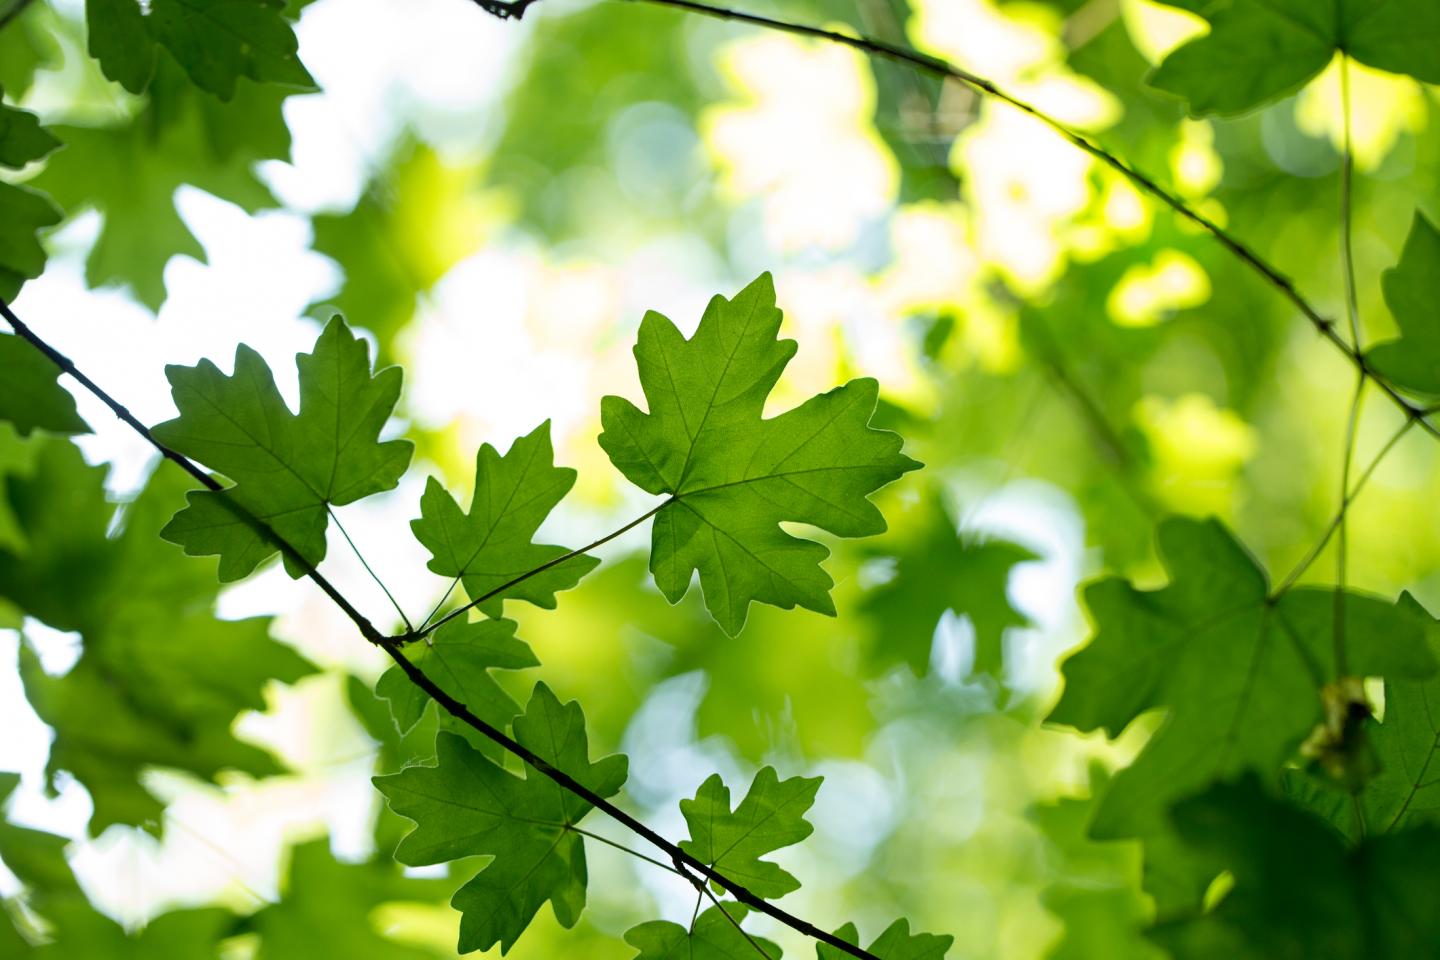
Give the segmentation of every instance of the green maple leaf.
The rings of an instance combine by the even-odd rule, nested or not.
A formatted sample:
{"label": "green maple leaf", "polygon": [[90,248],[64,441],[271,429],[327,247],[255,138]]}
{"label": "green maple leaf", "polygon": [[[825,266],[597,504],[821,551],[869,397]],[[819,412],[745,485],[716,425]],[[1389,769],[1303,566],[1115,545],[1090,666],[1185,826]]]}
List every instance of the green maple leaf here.
{"label": "green maple leaf", "polygon": [[[177,213],[174,197],[180,186],[191,185],[253,213],[278,205],[268,187],[255,174],[256,165],[263,160],[289,160],[291,139],[281,110],[294,89],[241,81],[231,102],[223,102],[196,90],[174,64],[163,58],[156,69],[145,107],[132,119],[117,125],[98,127],[71,125],[51,128],[68,147],[52,156],[30,184],[47,191],[70,216],[92,208],[103,216],[102,228],[86,261],[86,281],[93,286],[124,284],[145,305],[156,311],[165,299],[163,271],[171,256],[186,255],[204,263],[205,251]],[[92,161],[97,155],[107,159],[102,165]]]}
{"label": "green maple leaf", "polygon": [[1338,50],[1369,66],[1432,83],[1440,82],[1440,47],[1432,41],[1440,32],[1440,7],[1428,0],[1335,0],[1321,3],[1310,0],[1161,0],[1204,17],[1211,27],[1208,33],[1172,51],[1148,79],[1151,85],[1186,99],[1192,115],[1241,113],[1296,91],[1328,65]]}
{"label": "green maple leaf", "polygon": [[77,412],[74,397],[57,383],[61,370],[34,346],[15,335],[0,334],[0,377],[6,384],[5,392],[0,394],[0,420],[9,421],[22,436],[27,436],[37,428],[59,433],[89,433],[89,428]]}
{"label": "green maple leaf", "polygon": [[[505,729],[520,711],[519,706],[489,673],[493,669],[516,670],[540,665],[529,645],[515,637],[516,624],[509,620],[483,620],[471,622],[459,618],[444,625],[431,636],[406,648],[408,657],[435,683],[466,705],[472,713],[499,729]],[[403,736],[414,730],[431,704],[429,696],[411,681],[397,665],[385,671],[376,686],[376,694],[388,701],[398,732]],[[497,761],[503,753],[497,745],[440,710],[439,727],[464,737],[476,748]]]}
{"label": "green maple leaf", "polygon": [[62,218],[59,211],[47,196],[36,191],[0,181],[0,299],[13,300],[25,280],[38,277],[44,268],[46,253],[38,238],[39,231],[58,224]]}
{"label": "green maple leaf", "polygon": [[[394,775],[373,780],[394,811],[417,824],[398,846],[395,859],[412,866],[436,864],[482,854],[494,859],[454,894],[451,904],[462,913],[458,950],[486,950],[498,942],[506,953],[548,899],[561,926],[573,927],[585,905],[587,873],[582,836],[571,829],[590,811],[590,805],[527,766],[524,778],[505,771],[457,736],[443,732],[437,737],[435,766],[411,766]],[[590,762],[583,714],[577,702],[562,705],[544,683],[538,684],[524,715],[514,721],[514,739],[603,798],[616,794],[626,780],[628,760],[621,754]]]}
{"label": "green maple leaf", "polygon": [[[954,938],[947,935],[911,934],[908,920],[902,918],[894,921],[868,948],[868,952],[883,960],[941,960],[949,950]],[[843,960],[848,955],[837,948],[820,942],[817,946],[817,960]],[[853,944],[859,944],[858,929],[848,922],[834,933],[839,938]]]}
{"label": "green maple leaf", "polygon": [[[194,367],[170,366],[166,369],[180,416],[155,427],[154,434],[162,443],[228,476],[235,484],[223,492],[193,491],[187,505],[161,533],[193,555],[220,555],[219,577],[225,582],[246,576],[279,548],[227,504],[232,500],[266,523],[313,566],[324,558],[330,506],[347,504],[394,487],[409,463],[413,445],[405,440],[378,440],[400,394],[402,374],[397,366],[372,374],[368,346],[337,316],[324,328],[311,354],[299,354],[300,413],[289,411],[262,356],[243,344],[237,349],[233,375],[227,377],[208,359]],[[286,566],[293,577],[305,571],[286,556]]]}
{"label": "green maple leaf", "polygon": [[737,927],[750,911],[745,905],[725,900],[701,913],[690,931],[676,923],[665,921],[652,921],[632,927],[625,934],[625,941],[640,951],[633,960],[736,960],[757,955],[757,945],[770,960],[780,960],[782,954],[780,945],[756,936],[753,944]]}
{"label": "green maple leaf", "polygon": [[[477,451],[475,488],[469,512],[465,512],[436,479],[430,477],[421,501],[421,517],[410,524],[415,536],[433,555],[427,566],[435,573],[459,579],[473,601],[509,581],[567,554],[566,547],[532,543],[540,524],[573,486],[577,475],[573,469],[554,466],[549,420],[527,435],[516,440],[504,456],[487,443]],[[576,556],[509,588],[480,605],[480,610],[497,617],[505,599],[520,599],[550,610],[556,606],[555,592],[571,588],[600,562],[594,556]]]}
{"label": "green maple leaf", "polygon": [[[1087,731],[1103,729],[1113,738],[1142,712],[1167,707],[1167,718],[1132,764],[1118,773],[1103,796],[1091,830],[1098,839],[1141,837],[1147,839],[1147,885],[1163,908],[1197,899],[1209,878],[1199,876],[1170,843],[1166,811],[1171,803],[1213,781],[1253,769],[1273,778],[1298,744],[1322,719],[1320,688],[1337,677],[1334,660],[1334,591],[1300,587],[1271,602],[1264,572],[1218,522],[1171,518],[1159,526],[1159,553],[1171,579],[1164,589],[1142,592],[1118,577],[1088,584],[1083,597],[1096,628],[1090,643],[1064,661],[1065,691],[1048,719]],[[1426,623],[1410,610],[1369,595],[1346,592],[1343,636],[1348,671],[1356,676],[1423,677],[1433,675],[1436,663],[1425,643]]]}
{"label": "green maple leaf", "polygon": [[288,647],[269,638],[266,618],[222,622],[213,616],[218,589],[211,571],[158,538],[158,531],[182,499],[184,480],[169,467],[153,476],[142,493],[119,514],[104,496],[104,469],[88,467],[72,444],[52,437],[42,443],[31,471],[6,477],[6,495],[28,547],[0,550],[0,595],[53,628],[79,632],[83,646],[78,663],[61,677],[46,674],[28,644],[21,645],[21,678],[33,709],[55,732],[48,772],[69,771],[89,791],[95,808],[89,828],[98,835],[109,823],[144,824],[157,820],[163,806],[139,781],[147,767],[170,767],[210,779],[230,768],[260,777],[284,771],[268,752],[234,738],[232,727],[239,712],[265,709],[264,688],[269,681],[295,682],[314,668]]}
{"label": "green maple leaf", "polygon": [[[32,895],[46,896],[76,894],[81,890],[63,853],[71,841],[65,837],[13,824],[0,819],[0,859],[8,870],[23,884]],[[9,797],[21,782],[17,773],[0,773],[0,807],[4,806]]]}
{"label": "green maple leaf", "polygon": [[718,774],[711,775],[701,786],[693,799],[680,801],[680,809],[689,827],[690,838],[679,843],[683,850],[758,896],[775,899],[801,887],[799,881],[775,864],[760,857],[804,840],[814,829],[803,817],[812,804],[823,778],[794,777],[781,781],[773,767],[766,766],[757,773],[745,797],[732,813],[729,791]]}
{"label": "green maple leaf", "polygon": [[671,321],[652,310],[643,317],[635,352],[649,413],[621,398],[607,395],[603,401],[601,446],[625,476],[648,493],[672,495],[653,520],[651,570],[660,589],[673,604],[685,594],[697,569],[707,604],[722,629],[733,636],[742,628],[752,599],[788,609],[798,605],[832,616],[831,579],[820,566],[829,551],[822,545],[783,532],[781,522],[807,523],[839,536],[858,537],[884,532],[885,519],[867,496],[920,464],[900,454],[900,436],[868,426],[878,398],[878,383],[860,378],[768,420],[762,418],[764,402],[797,348],[794,341],[776,339],[781,320],[770,274],[762,275],[732,299],[712,298],[693,337],[687,341]]}
{"label": "green maple leaf", "polygon": [[316,944],[323,944],[325,956],[361,958],[368,960],[434,960],[435,951],[399,943],[379,933],[371,914],[382,904],[399,901],[428,902],[441,900],[450,884],[446,879],[413,879],[403,876],[401,869],[391,858],[355,864],[338,862],[331,851],[328,838],[321,838],[292,847],[286,887],[282,899],[260,910],[250,920],[260,939],[257,960],[310,960],[316,956]]}
{"label": "green maple leaf", "polygon": [[1440,301],[1440,232],[1422,213],[1416,212],[1399,264],[1384,273],[1382,282],[1385,300],[1402,334],[1398,339],[1378,344],[1367,351],[1366,359],[1379,374],[1397,386],[1429,394],[1440,394]]}
{"label": "green maple leaf", "polygon": [[975,629],[973,672],[1001,679],[1003,672],[1003,635],[1008,628],[1029,626],[1029,620],[1012,606],[1006,589],[1014,566],[1038,558],[1030,550],[1010,542],[956,534],[956,522],[937,498],[928,500],[916,534],[898,546],[895,577],[870,593],[860,609],[875,623],[877,640],[869,654],[881,666],[906,662],[919,677],[928,671],[934,634],[941,617],[948,609],[968,617]]}
{"label": "green maple leaf", "polygon": [[1254,775],[1219,784],[1176,805],[1173,816],[1178,835],[1215,872],[1228,870],[1234,885],[1211,910],[1170,917],[1148,934],[1176,960],[1222,956],[1245,960],[1266,960],[1277,957],[1325,957],[1334,960],[1387,960],[1434,955],[1440,940],[1440,912],[1434,909],[1434,864],[1440,855],[1440,829],[1429,826],[1367,838],[1351,849],[1325,822],[1267,795]]}

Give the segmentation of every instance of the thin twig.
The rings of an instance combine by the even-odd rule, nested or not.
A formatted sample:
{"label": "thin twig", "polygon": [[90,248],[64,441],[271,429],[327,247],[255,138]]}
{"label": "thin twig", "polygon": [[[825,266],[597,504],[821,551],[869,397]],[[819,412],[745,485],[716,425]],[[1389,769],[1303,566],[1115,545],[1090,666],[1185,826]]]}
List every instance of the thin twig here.
{"label": "thin twig", "polygon": [[223,494],[218,499],[232,514],[273,545],[299,569],[304,570],[306,574],[353,622],[367,641],[378,644],[385,643],[385,637],[294,547],[266,523],[234,500],[225,487],[192,461],[158,441],[149,429],[127,409],[76,367],[71,360],[35,334],[13,311],[4,299],[0,297],[0,313],[18,335],[30,343],[106,405],[120,420],[130,427],[166,459],[174,463],[212,492]]}
{"label": "thin twig", "polygon": [[740,933],[755,951],[766,960],[772,960],[767,952],[748,931],[744,930],[739,921],[728,912],[720,901],[707,886],[701,884],[700,889],[720,911],[730,923],[736,931]]}
{"label": "thin twig", "polygon": [[[1335,321],[1325,316],[1301,294],[1293,282],[1237,237],[1169,191],[1145,173],[1042,110],[997,86],[994,82],[934,56],[869,37],[841,33],[806,24],[774,18],[692,0],[624,0],[631,3],[645,3],[757,26],[846,46],[869,55],[907,64],[938,76],[953,79],[1006,104],[1047,126],[1064,140],[1125,177],[1131,183],[1207,233],[1266,282],[1277,289],[1308,321],[1366,377],[1373,381],[1407,417],[1418,421],[1424,430],[1440,440],[1440,428],[1427,421],[1425,410],[1409,401],[1370,369],[1362,354],[1335,330]],[[492,5],[506,7],[505,17],[519,14],[513,5],[474,0],[487,11]]]}
{"label": "thin twig", "polygon": [[1294,587],[1299,578],[1316,560],[1338,528],[1345,511],[1358,496],[1372,476],[1390,452],[1415,424],[1415,420],[1407,420],[1389,439],[1372,460],[1349,493],[1343,499],[1339,509],[1320,538],[1270,595],[1272,603]]}
{"label": "thin twig", "polygon": [[600,834],[585,830],[570,823],[566,829],[605,844],[676,875],[689,878],[687,875],[672,865],[635,850]]}
{"label": "thin twig", "polygon": [[[267,526],[235,504],[235,514],[247,519],[257,531],[266,532],[359,627],[363,635],[386,652],[408,678],[455,718],[514,755],[565,790],[598,809],[666,854],[681,872],[687,868],[721,887],[742,903],[773,918],[796,931],[863,960],[881,960],[874,956],[769,902],[689,854],[635,818],[470,711],[465,705],[442,689],[406,656],[400,644],[380,635],[314,567]],[[232,506],[232,495],[190,459],[160,443],[147,427],[64,356],[39,337],[17,318],[1,298],[0,314],[27,340],[111,409],[121,419],[163,455],[220,496],[222,502]],[[664,507],[664,502],[650,512],[584,549],[591,549],[628,530]],[[579,553],[574,551],[526,575],[533,575]],[[504,590],[524,577],[496,589]],[[437,628],[448,616],[432,626]]]}
{"label": "thin twig", "polygon": [[[1345,641],[1345,629],[1348,541],[1348,508],[1345,503],[1354,453],[1366,379],[1363,369],[1358,374],[1347,417],[1339,485],[1340,508],[1337,546],[1332,638],[1336,680],[1348,675]],[[1358,353],[1363,352],[1353,249],[1352,179],[1353,155],[1348,56],[1342,52],[1340,59],[1340,93],[1343,131],[1339,197],[1342,271],[1352,348]]]}

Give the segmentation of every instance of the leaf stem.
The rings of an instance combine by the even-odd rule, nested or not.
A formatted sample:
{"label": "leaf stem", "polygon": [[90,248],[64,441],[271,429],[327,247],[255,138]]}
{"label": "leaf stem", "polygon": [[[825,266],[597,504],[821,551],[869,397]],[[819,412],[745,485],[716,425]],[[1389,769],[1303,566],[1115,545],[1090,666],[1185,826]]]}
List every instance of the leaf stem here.
{"label": "leaf stem", "polygon": [[1341,524],[1344,512],[1360,493],[1385,458],[1415,424],[1415,420],[1407,420],[1392,435],[1372,460],[1348,494],[1344,496],[1339,509],[1320,538],[1270,595],[1272,603],[1293,588],[1298,580],[1319,556]]}
{"label": "leaf stem", "polygon": [[508,580],[417,631],[390,640],[401,644],[424,638],[448,622],[467,613],[471,609],[499,595],[530,578],[576,557],[586,554],[620,536],[652,517],[677,498],[670,497],[616,530],[582,547],[576,548],[537,567]]}
{"label": "leaf stem", "polygon": [[413,627],[404,611],[385,583],[372,568],[332,508],[327,504],[326,509],[329,516],[335,523],[343,537],[362,566],[372,579],[380,588],[393,607],[408,631],[413,631]]}
{"label": "leaf stem", "polygon": [[701,884],[700,889],[720,911],[730,923],[745,939],[756,952],[766,960],[772,960],[767,952],[741,925],[725,908],[721,902],[706,885]]}

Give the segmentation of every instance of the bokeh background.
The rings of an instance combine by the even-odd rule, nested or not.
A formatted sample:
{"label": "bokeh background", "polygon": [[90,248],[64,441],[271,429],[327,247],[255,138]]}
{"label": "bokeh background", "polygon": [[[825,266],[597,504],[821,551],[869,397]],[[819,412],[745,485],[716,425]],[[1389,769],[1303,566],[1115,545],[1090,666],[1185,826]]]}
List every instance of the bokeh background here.
{"label": "bokeh background", "polygon": [[[40,67],[24,88],[0,74],[11,99],[72,130],[65,150],[27,174],[74,214],[48,238],[52,260],[15,310],[148,423],[174,414],[162,367],[210,356],[226,368],[239,341],[265,355],[293,400],[294,359],[337,307],[406,375],[396,432],[418,442],[417,464],[397,491],[339,511],[349,531],[406,611],[423,616],[445,587],[408,531],[427,474],[464,494],[482,441],[501,447],[550,418],[560,462],[579,469],[577,489],[542,531],[550,543],[586,543],[649,509],[596,445],[602,394],[639,395],[630,347],[643,312],[657,309],[690,331],[708,299],[772,270],[797,354],[770,403],[777,412],[855,375],[881,380],[881,421],[926,465],[879,496],[892,530],[873,541],[831,542],[837,618],[756,607],[739,638],[724,637],[693,594],[671,608],[647,580],[643,529],[605,547],[605,564],[551,611],[512,610],[545,666],[506,680],[521,697],[537,676],[585,706],[595,747],[631,755],[627,803],[669,836],[684,833],[676,803],[714,769],[739,786],[761,764],[824,777],[811,839],[777,858],[806,884],[783,905],[828,927],[852,918],[873,932],[897,916],[957,939],[951,957],[1143,956],[1137,850],[1083,839],[1092,779],[1134,754],[1145,728],[1109,744],[1040,722],[1058,687],[1057,660],[1087,634],[1075,587],[1102,569],[1163,583],[1151,546],[1155,520],[1172,512],[1223,517],[1278,578],[1308,550],[1335,512],[1351,369],[1283,299],[1221,249],[1033,120],[963,89],[839,47],[631,2],[540,1],[518,22],[500,22],[464,0],[314,0],[299,19],[300,55],[323,91],[285,96],[282,125],[261,120],[264,92],[243,83],[237,107],[208,128],[148,136],[142,103],[104,80],[88,57],[79,2],[36,3],[6,31],[0,66],[23,45]],[[89,838],[90,797],[76,782],[44,775],[52,733],[28,707],[15,667],[20,634],[0,630],[0,768],[23,774],[7,818],[75,838],[66,855],[94,904],[129,927],[175,905],[217,902],[252,912],[302,882],[300,850],[362,863],[398,836],[368,781],[389,750],[351,707],[355,678],[372,683],[385,664],[313,587],[273,567],[223,593],[222,616],[277,615],[273,632],[326,670],[267,693],[268,709],[240,720],[241,737],[269,746],[294,772],[215,785],[155,769],[145,781],[170,803],[156,832],[116,826]],[[1201,29],[1199,19],[1143,0],[750,0],[746,8],[912,45],[995,81],[1128,158],[1262,251],[1333,316],[1343,312],[1338,230],[1339,90],[1334,66],[1299,94],[1238,121],[1195,121],[1143,80],[1164,53]],[[1393,333],[1378,287],[1418,207],[1440,216],[1436,89],[1353,66],[1357,177],[1355,243],[1367,340]],[[1415,430],[1391,453],[1351,512],[1349,578],[1355,586],[1440,601],[1440,530],[1418,523],[1437,493],[1435,445]],[[592,843],[591,907],[573,932],[542,911],[513,956],[630,957],[619,936],[636,921],[688,918],[694,893],[676,878]],[[418,884],[361,918],[398,940],[451,956],[457,920],[443,884]],[[121,500],[155,467],[152,452],[87,396],[78,397],[95,434],[79,442]],[[342,542],[332,542],[325,571],[377,621],[389,607]],[[81,641],[31,620],[22,627],[51,674],[69,669]],[[1361,414],[1358,463],[1365,464],[1401,421],[1374,398]],[[812,948],[762,919],[754,928],[802,957]],[[0,895],[17,896],[19,881],[0,866]],[[1306,578],[1334,576],[1328,551]]]}

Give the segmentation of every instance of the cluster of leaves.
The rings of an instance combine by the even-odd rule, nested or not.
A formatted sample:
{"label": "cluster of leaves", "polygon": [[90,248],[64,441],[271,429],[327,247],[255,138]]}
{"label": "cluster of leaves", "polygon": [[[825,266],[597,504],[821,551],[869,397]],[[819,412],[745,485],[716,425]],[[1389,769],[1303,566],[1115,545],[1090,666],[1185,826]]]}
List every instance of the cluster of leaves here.
{"label": "cluster of leaves", "polygon": [[[214,621],[215,577],[162,544],[156,534],[196,556],[218,556],[218,581],[237,580],[282,549],[291,576],[307,576],[323,559],[332,508],[394,487],[411,460],[409,442],[380,439],[401,391],[399,368],[372,370],[369,346],[336,316],[298,361],[299,412],[287,408],[262,357],[242,345],[229,375],[210,362],[168,369],[178,416],[153,431],[166,447],[217,470],[228,485],[191,492],[176,513],[179,493],[160,472],[115,525],[99,468],[87,467],[75,447],[59,437],[37,442],[32,468],[9,477],[9,503],[27,549],[21,558],[0,553],[0,589],[26,615],[82,634],[85,653],[71,672],[51,678],[27,648],[21,652],[29,699],[60,736],[50,764],[80,779],[97,803],[91,826],[154,823],[162,810],[138,780],[141,766],[173,767],[211,778],[224,768],[262,776],[279,770],[228,732],[238,710],[261,708],[260,685],[270,679],[293,682],[314,668],[267,637],[267,621]],[[534,542],[538,527],[575,483],[575,471],[555,466],[547,422],[502,454],[487,444],[478,451],[472,505],[465,511],[433,477],[423,494],[413,534],[432,553],[430,568],[460,584],[470,600],[412,646],[414,666],[491,728],[503,730],[546,767],[508,770],[499,742],[466,716],[445,715],[401,758],[410,764],[375,781],[394,813],[415,822],[394,851],[396,860],[417,867],[488,855],[489,863],[455,892],[462,952],[511,947],[546,901],[563,927],[575,925],[585,905],[587,876],[582,821],[593,805],[548,775],[557,769],[603,800],[619,793],[628,773],[623,755],[591,761],[583,712],[538,683],[524,712],[490,671],[532,668],[540,662],[502,613],[507,599],[549,608],[599,562],[580,552]],[[857,380],[767,421],[760,411],[796,345],[776,338],[781,320],[768,274],[730,300],[714,297],[689,341],[662,315],[648,314],[636,350],[650,411],[606,397],[602,445],[638,486],[669,496],[655,511],[651,569],[663,593],[679,601],[698,569],[707,604],[722,628],[738,633],[752,601],[832,612],[823,546],[780,531],[781,521],[800,521],[848,537],[880,532],[885,523],[867,495],[919,465],[899,453],[900,437],[868,425],[878,397],[874,380]],[[764,856],[804,839],[820,778],[780,778],[766,766],[733,811],[726,784],[714,775],[680,808],[691,830],[680,849],[752,897],[778,898],[800,887],[796,879]],[[642,923],[625,937],[644,957],[731,955],[751,939],[740,927],[748,907],[705,891],[705,880],[686,873],[714,904],[688,928],[666,922]],[[83,430],[49,360],[16,337],[5,337],[33,394],[15,426]],[[375,686],[401,739],[416,731],[430,701],[397,664]],[[939,957],[950,939],[912,934],[901,920],[876,942],[889,958]],[[276,906],[252,918],[264,941],[285,940],[289,922],[269,918]],[[86,578],[65,577],[58,569],[82,554],[88,558]],[[323,854],[302,847],[297,865]]]}
{"label": "cluster of leaves", "polygon": [[[1065,801],[1034,815],[1068,857],[1094,856],[1085,839],[1141,841],[1144,885],[1160,915],[1136,955],[1411,956],[1434,951],[1431,864],[1440,844],[1440,736],[1429,703],[1440,691],[1440,627],[1418,603],[1350,590],[1272,587],[1263,567],[1218,520],[1166,519],[1157,532],[1169,584],[1152,590],[1111,575],[1084,589],[1095,636],[1064,664],[1065,691],[1049,720],[1109,735],[1159,719],[1133,764],[1095,783],[1094,802]],[[369,345],[337,317],[299,359],[300,409],[288,409],[263,359],[241,346],[229,375],[210,362],[168,370],[179,417],[155,429],[160,441],[218,473],[224,490],[188,491],[163,470],[119,510],[106,497],[103,474],[61,436],[85,429],[52,364],[17,337],[1,334],[0,455],[0,612],[17,628],[29,618],[81,636],[81,656],[66,674],[50,675],[27,638],[20,649],[27,699],[56,734],[49,771],[81,782],[94,802],[93,833],[113,824],[157,825],[164,811],[142,772],[159,766],[214,780],[227,770],[261,777],[281,771],[276,759],[233,734],[237,714],[262,707],[267,682],[296,683],[315,668],[270,636],[266,620],[215,620],[216,581],[239,580],[282,551],[289,574],[302,577],[323,560],[333,508],[394,488],[412,461],[411,443],[384,437],[402,387],[399,369],[372,370]],[[524,709],[495,674],[540,665],[503,606],[520,600],[546,610],[598,565],[586,553],[536,541],[540,526],[575,483],[575,472],[556,466],[546,423],[505,451],[480,447],[469,509],[431,478],[412,532],[466,599],[404,647],[413,664],[487,726],[506,733],[546,767],[515,763],[483,729],[436,708],[397,666],[369,692],[352,683],[351,704],[384,747],[387,840],[401,863],[419,867],[489,857],[454,893],[462,950],[510,949],[547,901],[562,926],[574,926],[586,904],[585,818],[593,806],[549,777],[556,769],[605,800],[625,788],[626,757],[591,758],[585,714],[538,682]],[[646,315],[635,350],[647,410],[614,396],[603,400],[601,446],[628,481],[665,500],[654,509],[648,569],[666,600],[680,602],[697,574],[706,607],[724,635],[740,635],[753,603],[835,613],[827,547],[781,526],[799,522],[841,538],[870,536],[886,529],[870,494],[916,468],[895,434],[872,426],[879,386],[861,378],[765,420],[764,405],[792,356],[768,274],[728,300],[717,296],[688,340],[667,317]],[[88,0],[89,48],[106,76],[142,99],[109,127],[41,126],[34,114],[0,103],[0,165],[29,179],[0,182],[0,297],[44,268],[39,234],[67,213],[99,208],[105,223],[87,266],[91,283],[125,282],[149,306],[163,301],[162,267],[172,253],[202,254],[172,206],[176,187],[192,183],[253,210],[274,202],[250,168],[289,152],[282,100],[311,86],[289,25],[303,3]],[[320,842],[295,848],[288,895],[248,919],[220,910],[176,911],[131,935],[88,905],[60,855],[62,840],[0,823],[0,853],[46,926],[0,924],[0,945],[23,956],[206,955],[229,936],[257,934],[262,958],[307,953],[320,937],[357,956],[422,956],[375,933],[367,908],[393,899],[428,899],[454,881],[405,881],[392,861],[339,865]],[[1149,77],[1197,116],[1243,114],[1299,89],[1339,53],[1378,68],[1440,83],[1436,7],[1427,1],[1168,0],[1208,21],[1210,32],[1177,48]],[[974,674],[1000,679],[1005,631],[1026,623],[1005,595],[1011,570],[1034,556],[1016,544],[957,535],[954,517],[936,496],[908,539],[875,554],[896,557],[895,578],[869,592],[862,609],[885,636],[870,658],[925,673],[936,624],[948,609],[968,615],[975,630]],[[809,836],[806,815],[821,781],[762,768],[737,806],[718,775],[679,805],[690,835],[679,846],[724,880],[766,900],[792,893],[800,883],[768,856]],[[1440,394],[1440,356],[1430,316],[1440,269],[1440,232],[1417,212],[1403,255],[1382,286],[1400,337],[1365,351],[1366,367],[1394,387],[1425,398]],[[624,936],[641,958],[779,956],[780,946],[743,930],[750,908],[681,868],[698,890],[692,924],[642,922]],[[1092,905],[1128,928],[1144,923],[1148,908],[1127,886],[1132,863],[1115,852],[1112,890],[1060,885],[1050,905],[1075,923],[1055,955],[1080,955]],[[17,97],[50,54],[34,36],[37,8],[0,37],[0,81]],[[359,274],[340,296],[358,307],[373,281],[388,330],[411,290],[438,279]],[[940,958],[951,943],[896,921],[868,949],[885,958]],[[348,217],[322,221],[317,246],[349,257],[354,222],[384,230],[386,211],[369,197]],[[517,133],[556,153],[585,138],[522,127]],[[1383,718],[1374,717],[1361,680],[1383,679]],[[216,574],[160,542],[218,560]]]}

